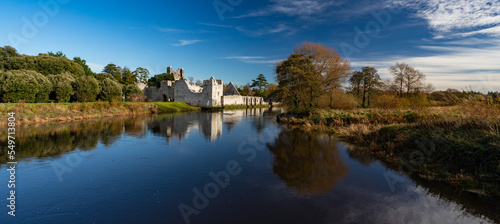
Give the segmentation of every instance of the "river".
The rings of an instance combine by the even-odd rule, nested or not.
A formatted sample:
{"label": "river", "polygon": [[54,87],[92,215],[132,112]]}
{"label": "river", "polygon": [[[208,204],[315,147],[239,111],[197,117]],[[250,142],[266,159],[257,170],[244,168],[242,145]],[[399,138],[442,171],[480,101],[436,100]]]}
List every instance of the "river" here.
{"label": "river", "polygon": [[[0,223],[31,223],[42,224],[69,223],[251,223],[436,223],[500,223],[498,202],[465,193],[456,192],[444,185],[402,175],[367,155],[350,150],[349,146],[328,135],[310,134],[292,130],[276,123],[275,115],[280,109],[248,109],[211,113],[199,112],[125,118],[108,118],[103,120],[16,128],[16,154],[18,163],[16,171],[15,218],[7,214],[9,201],[4,199]],[[0,195],[9,198],[6,136],[8,130],[0,129],[1,156]]]}

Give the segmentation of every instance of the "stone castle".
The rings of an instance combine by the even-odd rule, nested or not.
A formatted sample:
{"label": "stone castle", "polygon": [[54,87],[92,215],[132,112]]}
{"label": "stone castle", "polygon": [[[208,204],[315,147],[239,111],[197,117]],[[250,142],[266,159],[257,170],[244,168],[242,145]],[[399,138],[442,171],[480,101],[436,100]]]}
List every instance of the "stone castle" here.
{"label": "stone castle", "polygon": [[207,80],[204,80],[202,86],[199,86],[191,84],[184,78],[184,69],[179,69],[175,72],[170,65],[167,69],[167,73],[173,75],[175,80],[173,81],[168,80],[162,81],[160,87],[147,87],[144,83],[139,83],[138,87],[143,90],[145,96],[155,102],[185,102],[193,106],[206,107],[222,107],[230,105],[244,105],[249,106],[265,104],[263,97],[241,96],[237,89],[231,81],[224,90],[223,80],[217,80],[213,77]]}

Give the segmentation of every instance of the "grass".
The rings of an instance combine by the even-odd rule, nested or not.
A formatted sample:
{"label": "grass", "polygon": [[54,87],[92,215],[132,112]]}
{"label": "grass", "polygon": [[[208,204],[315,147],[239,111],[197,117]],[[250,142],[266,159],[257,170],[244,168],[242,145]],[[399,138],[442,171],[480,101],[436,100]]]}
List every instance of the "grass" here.
{"label": "grass", "polygon": [[153,104],[157,106],[157,109],[161,112],[179,112],[198,111],[202,109],[199,107],[192,106],[186,103],[180,102],[153,102]]}
{"label": "grass", "polygon": [[[171,102],[145,103],[147,102],[109,102],[97,101],[99,102],[79,103],[4,103],[0,104],[0,114],[7,116],[7,113],[14,112],[16,119],[18,125],[37,123],[63,122],[93,119],[97,119],[105,117],[122,116],[133,116],[143,114],[147,114],[169,112],[179,112],[200,110],[200,108],[191,106],[185,103]],[[7,119],[0,120],[0,125],[7,125]]]}
{"label": "grass", "polygon": [[321,110],[307,116],[299,116],[292,114],[283,114],[278,117],[279,121],[304,130],[330,133],[338,135],[345,141],[354,145],[352,150],[367,151],[383,161],[396,167],[409,165],[419,176],[426,179],[443,181],[461,190],[469,191],[485,195],[499,196],[500,186],[500,105],[487,105],[475,102],[453,107],[430,107],[417,110],[392,110],[372,109],[334,110]]}

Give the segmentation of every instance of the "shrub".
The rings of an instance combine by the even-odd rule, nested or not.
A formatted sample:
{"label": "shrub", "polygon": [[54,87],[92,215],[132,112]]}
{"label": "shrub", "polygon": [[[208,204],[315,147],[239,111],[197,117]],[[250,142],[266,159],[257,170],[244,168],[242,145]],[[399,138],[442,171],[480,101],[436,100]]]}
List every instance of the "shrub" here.
{"label": "shrub", "polygon": [[0,71],[0,95],[2,102],[6,103],[8,102],[12,102],[16,103],[20,101],[24,101],[28,103],[32,103],[36,101],[36,97],[40,87],[36,77],[39,74],[33,71],[20,70],[16,71]]}
{"label": "shrub", "polygon": [[99,73],[97,74],[96,75],[96,79],[99,81],[101,81],[105,79],[106,78],[108,78],[112,80],[116,81],[114,77],[110,74],[106,73]]}
{"label": "shrub", "polygon": [[69,73],[61,73],[63,74],[53,75],[49,75],[48,77],[51,82],[53,86],[53,90],[50,95],[50,98],[58,102],[69,102],[74,93],[73,89],[72,84],[75,80],[73,76]]}
{"label": "shrub", "polygon": [[82,102],[93,102],[95,101],[98,94],[99,94],[100,90],[99,82],[94,78],[89,76],[83,76],[78,78],[77,78],[75,82],[73,82],[73,88],[75,93],[74,96],[75,101]]}
{"label": "shrub", "polygon": [[323,95],[319,98],[318,102],[318,106],[323,107],[329,107],[333,109],[353,109],[359,107],[359,103],[355,96],[351,95],[352,94],[347,94],[342,90],[334,90],[331,92]]}
{"label": "shrub", "polygon": [[38,72],[44,75],[57,74],[68,72],[76,76],[76,77],[83,76],[85,73],[83,69],[80,65],[75,62],[63,57],[58,57],[50,56],[46,54],[41,54],[37,56],[27,56],[27,55],[7,57],[0,57],[0,69],[11,70],[33,70]]}
{"label": "shrub", "polygon": [[53,89],[53,85],[51,81],[45,76],[39,73],[32,71],[34,72],[34,76],[37,81],[39,85],[39,90],[36,96],[36,100],[34,100],[38,103],[44,103],[48,102],[50,93]]}
{"label": "shrub", "polygon": [[113,102],[114,101],[121,101],[122,92],[122,88],[120,84],[117,82],[109,78],[106,78],[99,82],[99,83],[101,90],[99,94],[99,98],[100,100]]}
{"label": "shrub", "polygon": [[380,96],[374,97],[374,99],[372,101],[372,106],[377,108],[386,109],[392,109],[399,108],[400,106],[398,102],[399,102],[399,100],[397,96],[393,95],[385,95],[385,94]]}
{"label": "shrub", "polygon": [[125,96],[129,96],[134,94],[138,94],[142,95],[143,91],[138,88],[137,85],[134,84],[131,84],[127,85],[123,85],[123,93]]}

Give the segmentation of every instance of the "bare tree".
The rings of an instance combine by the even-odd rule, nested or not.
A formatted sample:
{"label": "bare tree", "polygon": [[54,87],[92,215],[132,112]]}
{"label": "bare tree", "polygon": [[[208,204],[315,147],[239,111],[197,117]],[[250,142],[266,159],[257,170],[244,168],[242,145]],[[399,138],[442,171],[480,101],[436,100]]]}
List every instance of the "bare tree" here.
{"label": "bare tree", "polygon": [[404,63],[396,63],[396,65],[389,68],[389,70],[394,76],[394,82],[397,86],[397,90],[401,98],[405,93],[408,98],[412,92],[413,93],[423,90],[424,86],[425,75],[421,72],[411,67],[407,64],[403,62]]}

